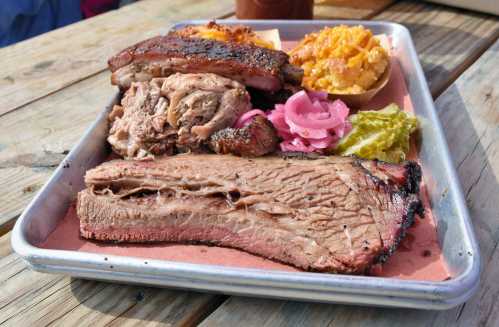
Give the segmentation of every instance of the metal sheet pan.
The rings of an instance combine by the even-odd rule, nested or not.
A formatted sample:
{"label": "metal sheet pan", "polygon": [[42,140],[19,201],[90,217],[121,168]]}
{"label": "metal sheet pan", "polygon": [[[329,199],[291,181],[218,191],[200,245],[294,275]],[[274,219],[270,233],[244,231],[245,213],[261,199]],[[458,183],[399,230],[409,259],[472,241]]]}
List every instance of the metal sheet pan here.
{"label": "metal sheet pan", "polygon": [[[97,165],[107,157],[109,149],[105,141],[108,126],[106,116],[112,105],[119,99],[117,95],[89,129],[81,140],[60,165],[48,182],[28,206],[15,225],[12,236],[12,247],[36,271],[59,273],[85,278],[200,290],[213,292],[314,301],[347,303],[351,304],[432,309],[446,309],[457,305],[468,299],[478,286],[479,278],[480,256],[460,186],[450,158],[443,132],[408,30],[401,25],[385,22],[357,21],[341,21],[350,25],[362,24],[373,30],[375,34],[385,33],[391,37],[392,43],[399,53],[398,57],[415,111],[421,122],[422,145],[419,154],[433,212],[437,222],[437,230],[444,257],[452,275],[450,280],[439,282],[402,280],[393,278],[339,275],[302,272],[286,272],[226,267],[154,260],[145,260],[138,258],[69,251],[42,249],[34,245],[45,239],[62,218],[78,191],[83,188],[83,176],[86,170]],[[258,30],[278,28],[284,40],[297,40],[305,34],[340,21],[233,21],[228,20],[225,24],[247,24]],[[206,22],[204,21],[188,21],[180,23],[175,27]]]}

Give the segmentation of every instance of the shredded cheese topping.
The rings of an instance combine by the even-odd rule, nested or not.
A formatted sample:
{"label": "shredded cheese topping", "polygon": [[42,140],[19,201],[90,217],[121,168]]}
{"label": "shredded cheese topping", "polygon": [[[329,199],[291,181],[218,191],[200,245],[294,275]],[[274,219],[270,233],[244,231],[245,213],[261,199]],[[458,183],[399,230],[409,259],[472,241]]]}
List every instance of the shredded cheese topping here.
{"label": "shredded cheese topping", "polygon": [[333,27],[327,27],[316,33],[308,34],[290,53],[290,62],[302,67],[304,71],[303,86],[313,90],[321,90],[336,94],[358,94],[369,90],[383,74],[388,65],[389,58],[387,53],[369,29],[359,26],[350,27],[345,25]]}

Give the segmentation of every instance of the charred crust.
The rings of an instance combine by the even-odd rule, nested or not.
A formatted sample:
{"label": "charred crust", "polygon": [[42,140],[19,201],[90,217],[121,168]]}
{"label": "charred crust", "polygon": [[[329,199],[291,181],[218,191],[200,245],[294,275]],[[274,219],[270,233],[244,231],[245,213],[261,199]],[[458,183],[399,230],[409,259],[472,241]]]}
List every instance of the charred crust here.
{"label": "charred crust", "polygon": [[420,184],[422,178],[422,174],[421,167],[416,162],[412,161],[408,161],[404,164],[405,170],[405,185],[401,189],[407,194],[419,194]]}
{"label": "charred crust", "polygon": [[[373,264],[384,263],[394,252],[398,247],[400,243],[405,236],[408,228],[413,225],[416,215],[424,217],[424,207],[419,197],[419,191],[422,174],[420,166],[416,162],[410,161],[403,163],[404,175],[404,179],[402,184],[396,184],[388,183],[376,176],[361,163],[365,161],[356,157],[352,164],[357,167],[363,170],[376,187],[388,188],[393,197],[400,197],[400,201],[407,203],[407,208],[405,213],[402,218],[398,235],[392,245],[386,250],[375,260]],[[373,160],[374,167],[381,165],[393,165],[377,160]]]}
{"label": "charred crust", "polygon": [[379,263],[384,263],[395,251],[398,247],[400,243],[406,235],[407,229],[412,226],[415,220],[416,214],[422,217],[424,213],[424,206],[419,198],[414,200],[409,203],[407,211],[403,218],[402,225],[401,223],[400,231],[394,242],[392,246],[379,256],[374,262],[374,264]]}
{"label": "charred crust", "polygon": [[255,116],[250,124],[241,128],[226,128],[216,132],[210,137],[209,144],[210,147],[214,152],[223,154],[230,153],[246,157],[254,157],[261,156],[274,151],[278,145],[278,138],[277,133],[274,127],[265,117]]}
{"label": "charred crust", "polygon": [[[401,196],[405,198],[412,194],[418,195],[420,188],[420,184],[422,177],[422,173],[421,168],[417,162],[411,161],[407,161],[402,164],[404,171],[404,176],[402,184],[395,184],[397,189],[396,193],[400,194]],[[367,160],[365,160],[354,156],[353,165],[363,170],[368,177],[378,186],[386,187],[388,185],[385,181],[374,175],[374,173],[363,165],[361,164]],[[394,167],[394,164],[389,163],[378,160],[372,160],[375,168],[385,165]]]}
{"label": "charred crust", "polygon": [[248,68],[257,71],[264,71],[283,80],[283,76],[281,76],[281,67],[288,62],[289,57],[285,52],[258,47],[253,45],[230,43],[215,40],[207,39],[186,37],[173,34],[163,36],[158,36],[141,42],[124,50],[120,53],[109,59],[108,66],[112,72],[136,60],[136,57],[147,55],[153,57],[162,56],[174,58],[185,58],[191,60],[204,60],[211,61],[224,60],[231,62],[235,65],[244,65]]}
{"label": "charred crust", "polygon": [[[353,159],[352,165],[359,168],[366,174],[376,187],[380,187],[383,188],[387,187],[387,184],[383,180],[378,177],[374,175],[372,171],[368,169],[363,165],[362,164],[365,160],[359,158],[355,156],[353,156],[354,160]],[[384,163],[375,159],[373,161],[375,165],[376,166],[378,166],[381,162],[381,164]]]}

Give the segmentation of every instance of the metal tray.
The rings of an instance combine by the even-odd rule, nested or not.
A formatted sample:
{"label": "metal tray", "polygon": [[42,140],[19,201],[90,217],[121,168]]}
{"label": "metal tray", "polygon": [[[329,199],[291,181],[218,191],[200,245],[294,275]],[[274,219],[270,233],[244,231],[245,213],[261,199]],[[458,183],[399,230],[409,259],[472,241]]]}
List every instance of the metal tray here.
{"label": "metal tray", "polygon": [[[29,205],[16,223],[12,236],[12,248],[35,270],[44,272],[61,273],[84,278],[192,289],[204,291],[277,298],[367,305],[432,309],[447,309],[466,301],[478,287],[479,278],[480,256],[464,200],[432,100],[408,30],[400,25],[386,22],[352,21],[228,21],[223,24],[247,24],[257,30],[278,28],[284,40],[296,40],[308,33],[328,25],[343,24],[353,25],[362,24],[373,30],[377,34],[384,33],[389,35],[399,54],[399,59],[415,111],[420,118],[422,133],[422,145],[419,153],[434,215],[437,222],[438,234],[444,257],[452,276],[451,280],[436,282],[403,280],[399,279],[300,272],[285,272],[215,266],[156,260],[147,260],[147,264],[140,258],[116,256],[82,252],[42,249],[34,245],[47,237],[64,215],[77,192],[83,188],[83,176],[86,170],[100,164],[110,152],[105,140],[108,126],[106,116],[111,106],[118,100],[118,95],[89,129],[81,140],[60,165],[48,182]],[[187,21],[177,24],[177,28],[186,24],[198,24],[206,21]]]}

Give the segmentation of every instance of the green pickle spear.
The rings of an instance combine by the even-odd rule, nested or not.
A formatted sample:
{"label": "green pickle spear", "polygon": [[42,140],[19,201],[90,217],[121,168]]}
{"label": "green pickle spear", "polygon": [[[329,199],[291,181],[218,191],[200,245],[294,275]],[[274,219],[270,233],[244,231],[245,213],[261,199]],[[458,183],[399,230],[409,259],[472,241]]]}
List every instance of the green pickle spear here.
{"label": "green pickle spear", "polygon": [[361,158],[370,159],[376,159],[393,163],[399,163],[405,160],[406,156],[409,151],[409,144],[410,134],[415,131],[418,125],[417,118],[412,114],[402,111],[397,105],[392,103],[383,109],[375,111],[362,111],[349,117],[353,129],[346,136],[342,138],[334,149],[334,153],[345,156],[350,155],[355,155]]}

